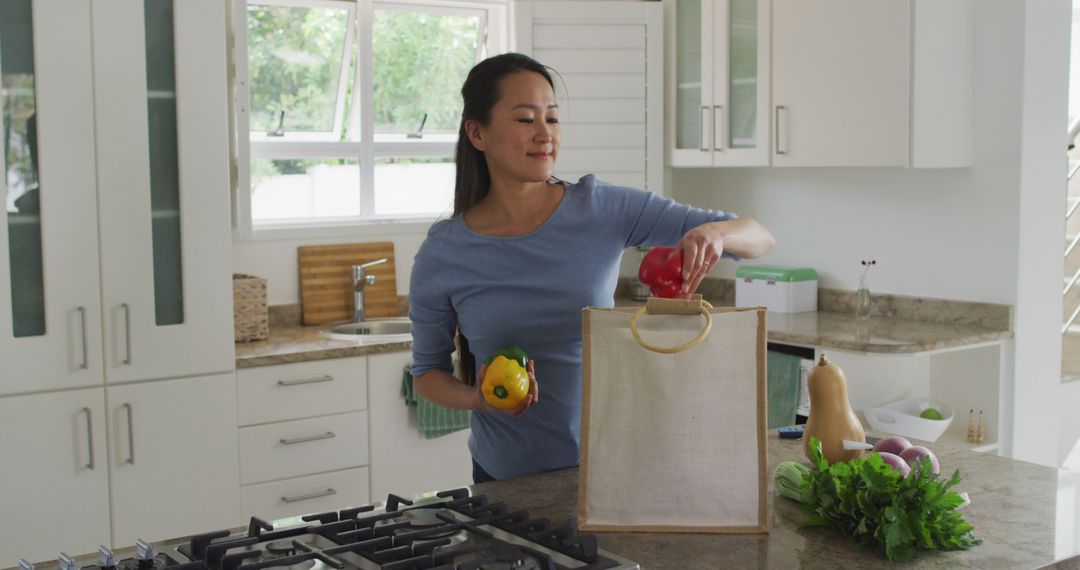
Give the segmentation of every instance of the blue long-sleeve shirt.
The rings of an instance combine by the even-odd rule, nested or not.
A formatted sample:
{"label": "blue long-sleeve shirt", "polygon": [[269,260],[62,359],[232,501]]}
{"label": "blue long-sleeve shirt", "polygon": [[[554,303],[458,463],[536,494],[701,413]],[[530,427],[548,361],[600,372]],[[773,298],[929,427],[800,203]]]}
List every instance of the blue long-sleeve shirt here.
{"label": "blue long-sleeve shirt", "polygon": [[582,368],[582,308],[613,306],[623,249],[636,246],[673,245],[690,229],[707,222],[734,219],[734,214],[690,207],[644,190],[615,186],[587,175],[575,183],[567,183],[564,198],[550,217],[539,229],[519,237],[494,237],[471,231],[460,215],[435,223],[415,257],[409,289],[414,378],[436,368],[451,371],[455,329],[459,325],[479,366],[486,357],[502,347],[521,346],[535,362],[539,401],[518,418],[504,414],[472,413],[469,447],[474,459],[486,472],[499,479],[578,465]]}

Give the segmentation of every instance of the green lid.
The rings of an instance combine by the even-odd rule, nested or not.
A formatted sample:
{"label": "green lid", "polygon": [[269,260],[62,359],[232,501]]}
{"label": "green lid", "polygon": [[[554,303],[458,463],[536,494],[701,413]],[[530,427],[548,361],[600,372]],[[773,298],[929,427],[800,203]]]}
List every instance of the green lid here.
{"label": "green lid", "polygon": [[812,268],[799,268],[791,267],[742,265],[737,268],[736,274],[736,278],[740,279],[744,279],[748,277],[754,279],[772,279],[778,282],[796,282],[816,280],[818,279],[817,271]]}

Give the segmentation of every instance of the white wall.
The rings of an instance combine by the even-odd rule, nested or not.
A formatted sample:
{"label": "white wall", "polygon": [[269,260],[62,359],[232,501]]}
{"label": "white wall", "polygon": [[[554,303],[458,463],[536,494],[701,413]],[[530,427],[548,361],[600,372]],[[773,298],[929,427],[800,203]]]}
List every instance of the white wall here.
{"label": "white wall", "polygon": [[1062,460],[1057,440],[1073,430],[1066,424],[1059,424],[1052,405],[1070,394],[1061,383],[1061,333],[1062,309],[1061,278],[1064,274],[1061,237],[1066,233],[1062,206],[1066,185],[1067,159],[1060,133],[1067,130],[1069,30],[1071,15],[1071,0],[1028,0],[1025,21],[1025,42],[1020,169],[1018,282],[1015,329],[1016,336],[1013,435],[1015,443],[1011,456],[1028,461],[1059,464]]}

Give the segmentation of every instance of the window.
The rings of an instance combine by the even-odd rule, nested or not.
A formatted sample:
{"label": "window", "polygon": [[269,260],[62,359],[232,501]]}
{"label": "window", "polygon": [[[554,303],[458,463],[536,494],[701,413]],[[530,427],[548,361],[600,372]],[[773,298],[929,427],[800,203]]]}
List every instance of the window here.
{"label": "window", "polygon": [[471,66],[491,53],[506,51],[507,5],[505,0],[398,0],[392,3],[367,0],[248,0],[236,9],[236,69],[238,182],[237,210],[240,233],[250,236],[263,230],[308,229],[317,226],[354,226],[372,221],[429,220],[452,210],[454,175],[453,153],[457,142],[461,108],[460,87]]}

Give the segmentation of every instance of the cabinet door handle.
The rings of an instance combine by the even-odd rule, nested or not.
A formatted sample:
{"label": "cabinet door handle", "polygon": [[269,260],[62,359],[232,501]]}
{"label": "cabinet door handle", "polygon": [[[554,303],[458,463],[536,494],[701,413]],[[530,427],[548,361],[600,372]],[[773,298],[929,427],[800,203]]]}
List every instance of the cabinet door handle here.
{"label": "cabinet door handle", "polygon": [[89,459],[85,467],[92,470],[95,468],[92,426],[92,410],[88,407],[83,407],[81,411],[86,413],[87,438]]}
{"label": "cabinet door handle", "polygon": [[338,492],[332,488],[327,488],[326,490],[300,495],[290,497],[282,496],[281,501],[285,503],[292,503],[327,496],[334,495]]}
{"label": "cabinet door handle", "polygon": [[125,314],[125,336],[126,356],[122,363],[126,365],[130,365],[132,361],[131,354],[131,328],[130,307],[127,303],[123,303],[121,306]]}
{"label": "cabinet door handle", "polygon": [[709,152],[709,144],[708,140],[709,136],[707,128],[711,124],[708,118],[709,108],[710,107],[702,105],[701,108],[701,116],[700,129],[701,127],[699,149],[705,152]]}
{"label": "cabinet door handle", "polygon": [[713,106],[713,150],[722,151],[724,146],[724,128],[723,130],[724,117],[723,106]]}
{"label": "cabinet door handle", "polygon": [[303,436],[295,438],[280,438],[280,444],[289,445],[325,439],[335,438],[337,435],[329,431],[323,434],[307,436]]}
{"label": "cabinet door handle", "polygon": [[775,132],[776,144],[776,154],[781,155],[786,155],[788,151],[787,139],[785,126],[783,123],[787,115],[787,110],[786,106],[776,106]]}
{"label": "cabinet door handle", "polygon": [[77,308],[77,310],[80,316],[81,332],[81,338],[82,360],[80,366],[83,369],[88,369],[88,355],[86,317],[86,308],[81,306]]}
{"label": "cabinet door handle", "polygon": [[130,403],[125,403],[121,406],[127,410],[128,438],[128,445],[129,457],[125,462],[133,465],[135,462],[135,453],[133,433],[133,409]]}
{"label": "cabinet door handle", "polygon": [[315,383],[332,381],[335,379],[330,375],[325,375],[321,377],[305,379],[287,380],[280,380],[276,383],[280,386],[291,386]]}

